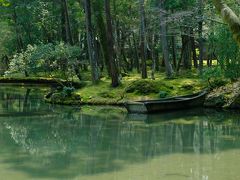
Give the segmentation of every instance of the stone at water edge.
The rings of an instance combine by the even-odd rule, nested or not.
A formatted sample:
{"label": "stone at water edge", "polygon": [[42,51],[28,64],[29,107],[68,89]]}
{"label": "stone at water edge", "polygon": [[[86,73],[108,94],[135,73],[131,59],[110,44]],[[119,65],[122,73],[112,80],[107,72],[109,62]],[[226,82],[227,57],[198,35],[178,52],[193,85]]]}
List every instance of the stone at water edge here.
{"label": "stone at water edge", "polygon": [[210,92],[208,96],[206,97],[205,104],[204,102],[205,107],[210,107],[235,109],[240,109],[240,80],[237,81],[237,82],[216,88]]}

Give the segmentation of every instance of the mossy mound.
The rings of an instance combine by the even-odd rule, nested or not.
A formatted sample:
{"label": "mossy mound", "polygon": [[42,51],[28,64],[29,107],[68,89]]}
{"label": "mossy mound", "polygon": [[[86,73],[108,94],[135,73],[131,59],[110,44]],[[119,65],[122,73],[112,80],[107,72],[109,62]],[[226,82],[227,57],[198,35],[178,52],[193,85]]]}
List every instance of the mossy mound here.
{"label": "mossy mound", "polygon": [[70,105],[80,105],[82,103],[81,98],[81,96],[73,93],[73,94],[66,96],[66,94],[62,92],[56,92],[51,95],[51,96],[47,98],[45,96],[45,101],[49,103],[55,104]]}
{"label": "mossy mound", "polygon": [[115,94],[111,92],[107,91],[103,91],[103,92],[98,93],[99,96],[103,98],[115,98]]}
{"label": "mossy mound", "polygon": [[153,93],[157,93],[159,92],[159,88],[157,84],[150,80],[139,80],[135,81],[128,85],[125,90],[126,93],[134,93],[142,95],[147,95]]}

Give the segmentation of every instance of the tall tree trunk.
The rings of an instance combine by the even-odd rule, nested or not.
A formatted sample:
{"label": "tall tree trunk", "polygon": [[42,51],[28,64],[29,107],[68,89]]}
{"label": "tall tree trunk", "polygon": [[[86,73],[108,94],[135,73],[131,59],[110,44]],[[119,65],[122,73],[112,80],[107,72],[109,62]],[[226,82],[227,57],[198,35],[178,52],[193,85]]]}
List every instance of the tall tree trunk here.
{"label": "tall tree trunk", "polygon": [[145,15],[144,0],[139,0],[140,6],[140,20],[141,24],[140,29],[140,51],[141,57],[142,63],[141,61],[142,67],[142,77],[143,79],[147,78],[147,72],[146,57],[147,51],[146,38],[146,34],[145,19]]}
{"label": "tall tree trunk", "polygon": [[14,5],[13,10],[13,20],[15,28],[16,35],[17,39],[17,48],[19,52],[23,49],[23,44],[22,37],[20,33],[19,26],[17,19],[16,7]]}
{"label": "tall tree trunk", "polygon": [[162,35],[160,35],[162,46],[163,55],[165,67],[166,69],[166,73],[167,77],[171,77],[172,76],[174,72],[171,64],[169,60],[169,52],[167,40],[167,34],[166,23],[165,18],[163,13],[164,9],[163,8],[163,4],[162,0],[160,0],[159,6],[160,8],[160,34]]}
{"label": "tall tree trunk", "polygon": [[177,59],[176,46],[176,42],[174,34],[171,38],[172,50],[173,63],[175,70],[177,67],[177,60],[176,57]]}
{"label": "tall tree trunk", "polygon": [[70,23],[69,14],[67,0],[62,0],[62,17],[63,15],[62,19],[63,27],[61,27],[65,29],[63,29],[63,33],[65,33],[65,37],[64,37],[66,42],[71,43],[69,44],[73,45],[73,39]]}
{"label": "tall tree trunk", "polygon": [[104,20],[103,13],[102,11],[103,7],[102,1],[99,1],[97,0],[93,2],[93,6],[94,14],[96,20],[96,24],[98,33],[100,39],[100,43],[103,56],[104,62],[106,66],[107,71],[109,76],[111,76],[110,67],[110,62],[108,53],[107,42],[107,37],[106,28]]}
{"label": "tall tree trunk", "polygon": [[139,54],[138,50],[135,36],[134,32],[132,32],[133,44],[134,47],[135,61],[134,63],[138,73],[140,73],[140,67],[139,58]]}
{"label": "tall tree trunk", "polygon": [[106,27],[107,37],[107,43],[110,66],[111,77],[112,81],[112,87],[117,87],[119,84],[119,76],[117,67],[116,62],[114,56],[115,58],[114,51],[114,41],[113,36],[112,21],[110,7],[110,1],[108,0],[104,0],[105,11],[106,17],[106,21],[107,29]]}
{"label": "tall tree trunk", "polygon": [[134,67],[134,62],[136,61],[135,58],[133,46],[131,40],[129,36],[128,38],[127,41],[128,39],[129,52],[127,53],[130,53],[130,68],[129,66],[130,71],[132,71]]}
{"label": "tall tree trunk", "polygon": [[98,66],[97,62],[98,62],[97,58],[96,47],[95,40],[93,32],[92,24],[91,11],[91,7],[90,0],[84,0],[85,10],[85,14],[86,26],[87,36],[88,50],[89,58],[90,62],[91,70],[92,79],[93,83],[97,83],[100,78],[99,73]]}
{"label": "tall tree trunk", "polygon": [[199,10],[199,14],[200,20],[198,24],[198,28],[199,40],[199,68],[200,74],[202,74],[203,66],[203,0],[198,0]]}
{"label": "tall tree trunk", "polygon": [[183,64],[184,69],[191,69],[192,65],[192,61],[191,52],[192,52],[191,39],[190,35],[191,29],[190,27],[185,27],[183,28],[182,43],[182,50],[183,48],[182,54],[183,52],[182,56]]}
{"label": "tall tree trunk", "polygon": [[198,68],[198,63],[196,51],[195,40],[194,35],[192,30],[191,34],[191,38],[192,52],[194,67],[197,68]]}
{"label": "tall tree trunk", "polygon": [[156,44],[155,45],[156,41],[156,36],[154,33],[152,36],[152,41],[151,39],[152,43],[151,50],[152,48],[151,52],[152,62],[152,71],[151,78],[154,79],[155,79],[156,64],[157,60],[156,52],[155,48]]}

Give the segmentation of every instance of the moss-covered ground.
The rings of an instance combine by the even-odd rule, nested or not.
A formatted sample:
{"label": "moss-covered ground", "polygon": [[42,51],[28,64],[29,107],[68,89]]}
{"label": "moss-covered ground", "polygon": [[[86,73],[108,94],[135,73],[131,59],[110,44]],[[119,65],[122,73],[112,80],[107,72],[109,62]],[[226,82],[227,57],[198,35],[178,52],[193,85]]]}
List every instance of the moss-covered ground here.
{"label": "moss-covered ground", "polygon": [[181,75],[171,79],[166,78],[165,74],[160,74],[156,75],[155,80],[148,79],[144,80],[137,74],[131,74],[122,78],[120,87],[114,88],[110,87],[111,80],[106,78],[102,78],[98,84],[93,84],[88,82],[86,86],[82,88],[75,91],[75,94],[80,95],[82,100],[82,104],[92,104],[99,105],[97,104],[105,105],[103,104],[116,105],[121,104],[126,101],[131,100],[138,100],[157,99],[167,97],[182,95],[191,94],[200,91],[206,87],[207,83],[199,78],[197,73],[190,72],[192,73],[186,72]]}

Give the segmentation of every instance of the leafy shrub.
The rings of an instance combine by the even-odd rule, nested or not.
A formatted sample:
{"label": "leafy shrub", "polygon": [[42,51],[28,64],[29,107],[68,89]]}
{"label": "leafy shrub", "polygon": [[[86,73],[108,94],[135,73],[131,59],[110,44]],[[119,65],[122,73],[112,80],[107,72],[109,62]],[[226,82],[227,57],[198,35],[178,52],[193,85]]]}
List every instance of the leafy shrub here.
{"label": "leafy shrub", "polygon": [[[213,39],[216,45],[216,53],[218,61],[219,64],[221,69],[224,76],[228,78],[235,79],[240,77],[240,52],[237,44],[234,40],[232,36],[232,33],[230,32],[228,27],[224,25],[220,25],[215,29],[215,33],[211,36],[215,36],[209,38]],[[226,47],[227,44],[227,49]]]}
{"label": "leafy shrub", "polygon": [[166,91],[160,91],[159,93],[159,97],[162,98],[166,98],[168,94]]}
{"label": "leafy shrub", "polygon": [[75,90],[75,88],[73,87],[68,87],[64,86],[63,89],[62,93],[64,96],[65,97],[70,97]]}
{"label": "leafy shrub", "polygon": [[208,80],[210,88],[214,89],[215,88],[226,85],[228,82],[224,77],[224,73],[221,68],[222,67],[218,66],[216,67],[208,68],[204,69],[202,77],[203,79]]}
{"label": "leafy shrub", "polygon": [[74,68],[78,67],[78,65],[84,62],[80,61],[83,54],[82,50],[77,46],[71,46],[61,42],[57,44],[50,44],[52,43],[41,45],[28,45],[26,50],[20,53],[16,53],[10,61],[9,70],[4,74],[6,75],[14,73],[25,73],[29,74],[31,73],[36,74],[42,72],[46,74],[50,75],[54,72],[58,72],[66,79],[74,75]]}
{"label": "leafy shrub", "polygon": [[207,80],[211,78],[219,78],[223,77],[223,72],[220,66],[215,66],[217,67],[209,67],[204,69],[203,71],[202,78],[205,80]]}

